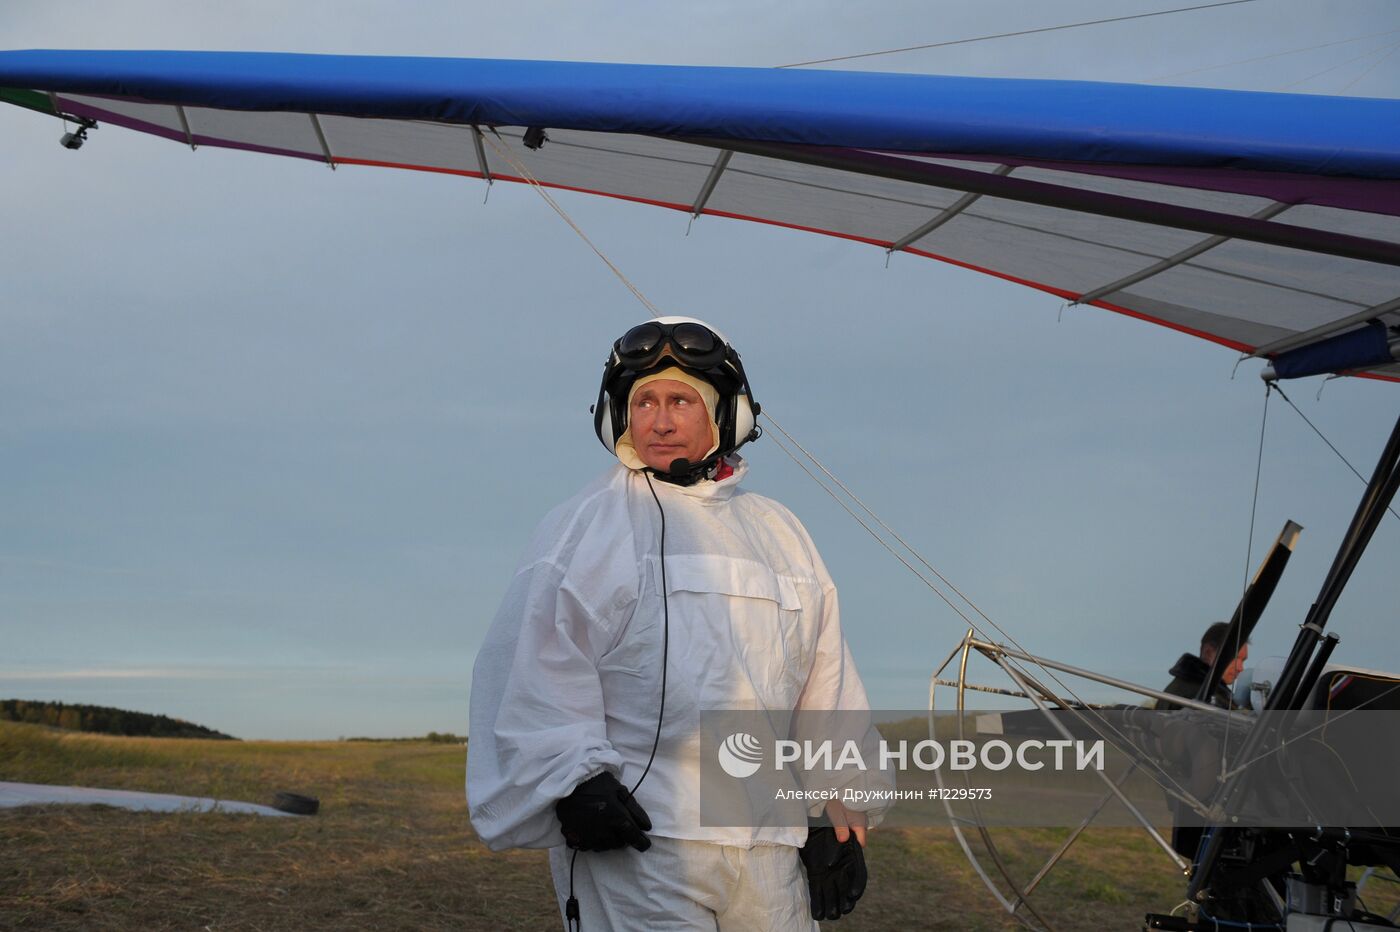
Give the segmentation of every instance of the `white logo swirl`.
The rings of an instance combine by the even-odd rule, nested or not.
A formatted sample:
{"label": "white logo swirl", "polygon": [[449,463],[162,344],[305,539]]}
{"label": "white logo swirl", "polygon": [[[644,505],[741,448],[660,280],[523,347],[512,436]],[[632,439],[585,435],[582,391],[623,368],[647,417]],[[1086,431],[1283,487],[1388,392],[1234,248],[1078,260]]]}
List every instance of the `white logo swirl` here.
{"label": "white logo swirl", "polygon": [[749,734],[741,732],[733,734],[726,738],[719,748],[717,754],[719,762],[725,773],[732,777],[740,779],[749,777],[758,771],[763,757],[761,744],[758,739]]}

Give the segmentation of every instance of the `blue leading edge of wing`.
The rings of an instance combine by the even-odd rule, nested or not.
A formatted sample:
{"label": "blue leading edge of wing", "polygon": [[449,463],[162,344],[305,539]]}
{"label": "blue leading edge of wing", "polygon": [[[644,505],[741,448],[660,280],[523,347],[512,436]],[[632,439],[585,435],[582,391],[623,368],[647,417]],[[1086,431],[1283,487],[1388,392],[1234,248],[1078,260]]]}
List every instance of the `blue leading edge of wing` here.
{"label": "blue leading edge of wing", "polygon": [[839,147],[1108,163],[1232,168],[1380,179],[1400,179],[1400,100],[1302,95],[1084,82],[823,71],[560,62],[317,55],[245,52],[28,50],[0,52],[0,86],[242,110],[279,110],[373,117],[763,141]]}

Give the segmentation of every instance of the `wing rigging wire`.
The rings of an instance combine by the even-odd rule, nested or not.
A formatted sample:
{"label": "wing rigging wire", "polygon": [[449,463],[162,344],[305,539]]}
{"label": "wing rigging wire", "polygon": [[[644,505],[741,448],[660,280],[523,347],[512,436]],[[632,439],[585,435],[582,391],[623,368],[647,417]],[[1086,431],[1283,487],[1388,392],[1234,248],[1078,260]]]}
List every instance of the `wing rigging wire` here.
{"label": "wing rigging wire", "polygon": [[1400,49],[1400,43],[1391,47],[1387,53],[1371,65],[1359,75],[1341,88],[1341,92],[1345,92],[1360,81],[1367,76]]}
{"label": "wing rigging wire", "polygon": [[[763,414],[778,432],[799,449],[874,520],[951,589],[977,613],[1022,651],[1029,653],[969,599],[948,581],[869,508],[834,475],[767,414]],[[776,436],[770,435],[780,448],[790,457],[850,514],[868,532],[937,594],[955,613],[972,627],[977,628],[976,624],[930,581],[925,577],[883,539],[783,444]],[[1140,748],[1091,708],[1085,709],[1126,745],[1141,754],[1143,761],[1150,766],[1143,772],[1165,792],[1181,799],[1185,789],[1172,775],[1146,755]],[[1262,468],[1263,449],[1267,422],[1268,396],[1266,391],[1264,410],[1261,418],[1260,437],[1249,534],[1249,542],[1251,550]],[[1228,777],[1234,772],[1253,765],[1281,750],[1276,748],[1259,755],[1250,760],[1234,762],[1234,770],[1225,770],[1230,732],[1227,719],[1222,756],[1222,778]],[[1056,676],[1055,672],[1037,663],[1058,685],[1078,701],[1083,701]],[[1105,731],[1098,728],[1077,710],[1068,709],[1077,714],[1081,722],[1089,726],[1097,734],[1104,735]],[[1368,705],[1400,689],[1397,685],[1362,705]],[[1019,663],[1012,662],[1010,658],[1003,658],[1033,682],[1032,678]],[[1320,730],[1325,726],[1317,725],[1303,733],[1300,738]],[[1334,721],[1351,714],[1360,708],[1342,712]],[[1246,573],[1253,556],[1249,553],[1246,560]],[[1034,683],[1041,693],[1048,693],[1044,686]],[[1156,776],[1154,770],[1159,771],[1166,782]],[[1237,710],[1225,710],[1231,714]],[[1246,575],[1246,589],[1249,583]]]}
{"label": "wing rigging wire", "polygon": [[[1262,467],[1269,402],[1274,387],[1272,382],[1266,380],[1265,385],[1266,389],[1259,433],[1258,449],[1248,532],[1240,609],[1242,616],[1250,585],[1250,572],[1252,565],[1252,545],[1256,524],[1257,506],[1262,473]],[[1228,745],[1234,708],[1232,702],[1227,709],[1227,718],[1220,759],[1222,777],[1227,771]],[[1234,651],[1237,657],[1240,646],[1240,630],[1236,627]],[[1210,697],[1205,697],[1204,701],[1210,702]],[[1220,659],[1217,652],[1216,663]]]}
{"label": "wing rigging wire", "polygon": [[[511,154],[508,147],[498,144],[482,132],[478,137],[483,139],[534,188],[545,201],[558,215],[589,247],[623,284],[643,305],[654,319],[664,315],[627,277],[603,252],[555,200],[538,180],[530,173],[528,169]],[[492,128],[492,135],[500,138],[499,132]]]}
{"label": "wing rigging wire", "polygon": [[[1246,560],[1245,592],[1249,589],[1249,569],[1253,561],[1250,552],[1255,525],[1255,516],[1260,485],[1265,434],[1268,412],[1268,402],[1271,394],[1276,391],[1283,399],[1363,484],[1367,485],[1367,480],[1289,398],[1275,380],[1265,382],[1266,390],[1265,401],[1261,418],[1259,445]],[[1228,744],[1231,731],[1227,723],[1222,744],[1221,765],[1221,781],[1236,773],[1282,751],[1282,746],[1276,747],[1243,761],[1235,761],[1228,765]],[[1361,703],[1353,709],[1344,710],[1329,721],[1334,723],[1379,701],[1400,690],[1400,685],[1396,685]],[[1319,731],[1326,727],[1328,720],[1297,735],[1291,736],[1290,740],[1299,740]],[[1396,519],[1400,518],[1391,505],[1386,508]],[[1228,713],[1233,714],[1235,710],[1229,708]],[[1236,653],[1240,645],[1236,642]]]}
{"label": "wing rigging wire", "polygon": [[[601,250],[533,175],[508,149],[483,133],[481,137],[538,193],[555,212],[585,243],[655,318],[664,315]],[[987,615],[879,517],[812,454],[781,427],[766,409],[761,416],[765,418],[913,556],[1006,640],[1023,653],[1030,654],[1016,639]],[[984,629],[966,615],[930,580],[886,542],[780,442],[774,438],[774,442],[826,491],[879,542],[945,602],[960,618],[985,637]],[[1068,709],[1097,734],[1105,734],[1082,714],[1087,710],[1123,744],[1147,758],[1146,753],[1094,710],[1051,669],[1037,662],[1035,666],[1075,701],[1085,706],[1085,710]],[[1176,790],[1171,789],[1154,775],[1151,768],[1144,772],[1161,788],[1175,797],[1186,791],[1164,768],[1148,760]],[[1016,668],[1024,676],[1031,678],[1031,674],[1015,659],[1003,656],[1001,661]],[[504,141],[494,127],[491,134]],[[1231,0],[1231,2],[1253,2],[1253,0]]]}
{"label": "wing rigging wire", "polygon": [[1286,50],[1248,58],[1157,76],[1146,80],[1153,82],[1158,82],[1200,73],[1205,71],[1214,70],[1305,52],[1396,34],[1400,29],[1393,29],[1384,32],[1376,33]]}
{"label": "wing rigging wire", "polygon": [[1344,66],[1383,52],[1387,53],[1342,89],[1344,90],[1369,73],[1399,47],[1395,44],[1387,44],[1370,50],[1360,55],[1345,60],[1293,82],[1283,86],[1278,90],[1283,91],[1290,90],[1314,79]]}
{"label": "wing rigging wire", "polygon": [[1256,0],[1225,0],[1215,3],[1066,24],[925,44],[780,65],[776,68],[790,68],[844,61],[914,51],[945,47],[1019,36],[1063,30],[1116,22],[1146,18],[1254,2]]}
{"label": "wing rigging wire", "polygon": [[[1272,386],[1284,400],[1314,432],[1365,486],[1367,479],[1353,466],[1341,452],[1307,417],[1291,400],[1275,382]],[[1393,504],[1386,509],[1395,517],[1400,520],[1400,515],[1395,512]]]}
{"label": "wing rigging wire", "polygon": [[[1015,648],[1028,655],[1034,656],[1017,639],[991,618],[909,544],[776,421],[766,408],[761,416],[806,457],[876,523],[974,612]],[[1110,732],[1121,745],[1136,750],[1150,767],[1143,772],[1169,795],[1179,796],[1187,790],[1162,767],[1150,759],[1143,748],[1137,745],[1081,697],[1050,668],[1037,661],[1032,664],[1084,709],[1064,708],[1097,734],[1107,737]],[[777,437],[770,434],[770,438],[809,476],[878,542],[907,568],[977,633],[986,638],[985,630],[955,603],[934,583],[897,551],[783,444]],[[1016,659],[1004,656],[1001,660],[1034,682],[1034,677]],[[1159,771],[1170,787],[1152,773],[1153,768]],[[1057,696],[1048,696],[1058,704],[1063,705]]]}

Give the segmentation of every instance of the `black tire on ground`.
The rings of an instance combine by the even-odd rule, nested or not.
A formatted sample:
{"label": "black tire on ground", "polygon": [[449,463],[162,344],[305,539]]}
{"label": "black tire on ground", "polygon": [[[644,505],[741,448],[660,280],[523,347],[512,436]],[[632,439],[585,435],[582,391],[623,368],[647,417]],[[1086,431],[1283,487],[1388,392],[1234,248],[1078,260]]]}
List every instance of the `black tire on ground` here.
{"label": "black tire on ground", "polygon": [[299,815],[316,815],[319,809],[319,802],[317,798],[289,792],[278,792],[275,797],[274,808],[284,812]]}

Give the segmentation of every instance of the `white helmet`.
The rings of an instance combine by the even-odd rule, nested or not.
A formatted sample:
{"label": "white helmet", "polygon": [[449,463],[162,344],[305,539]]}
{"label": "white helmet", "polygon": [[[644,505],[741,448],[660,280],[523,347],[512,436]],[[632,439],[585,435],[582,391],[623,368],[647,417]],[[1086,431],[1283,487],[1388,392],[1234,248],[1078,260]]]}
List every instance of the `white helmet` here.
{"label": "white helmet", "polygon": [[754,421],[761,408],[754,400],[739,355],[722,333],[699,319],[669,315],[634,326],[614,343],[605,367],[597,401],[593,408],[595,431],[607,450],[616,454],[616,443],[628,427],[628,396],[637,378],[671,367],[680,368],[714,386],[720,396],[714,413],[719,439],[718,447],[704,460],[690,467],[697,474],[762,433]]}

